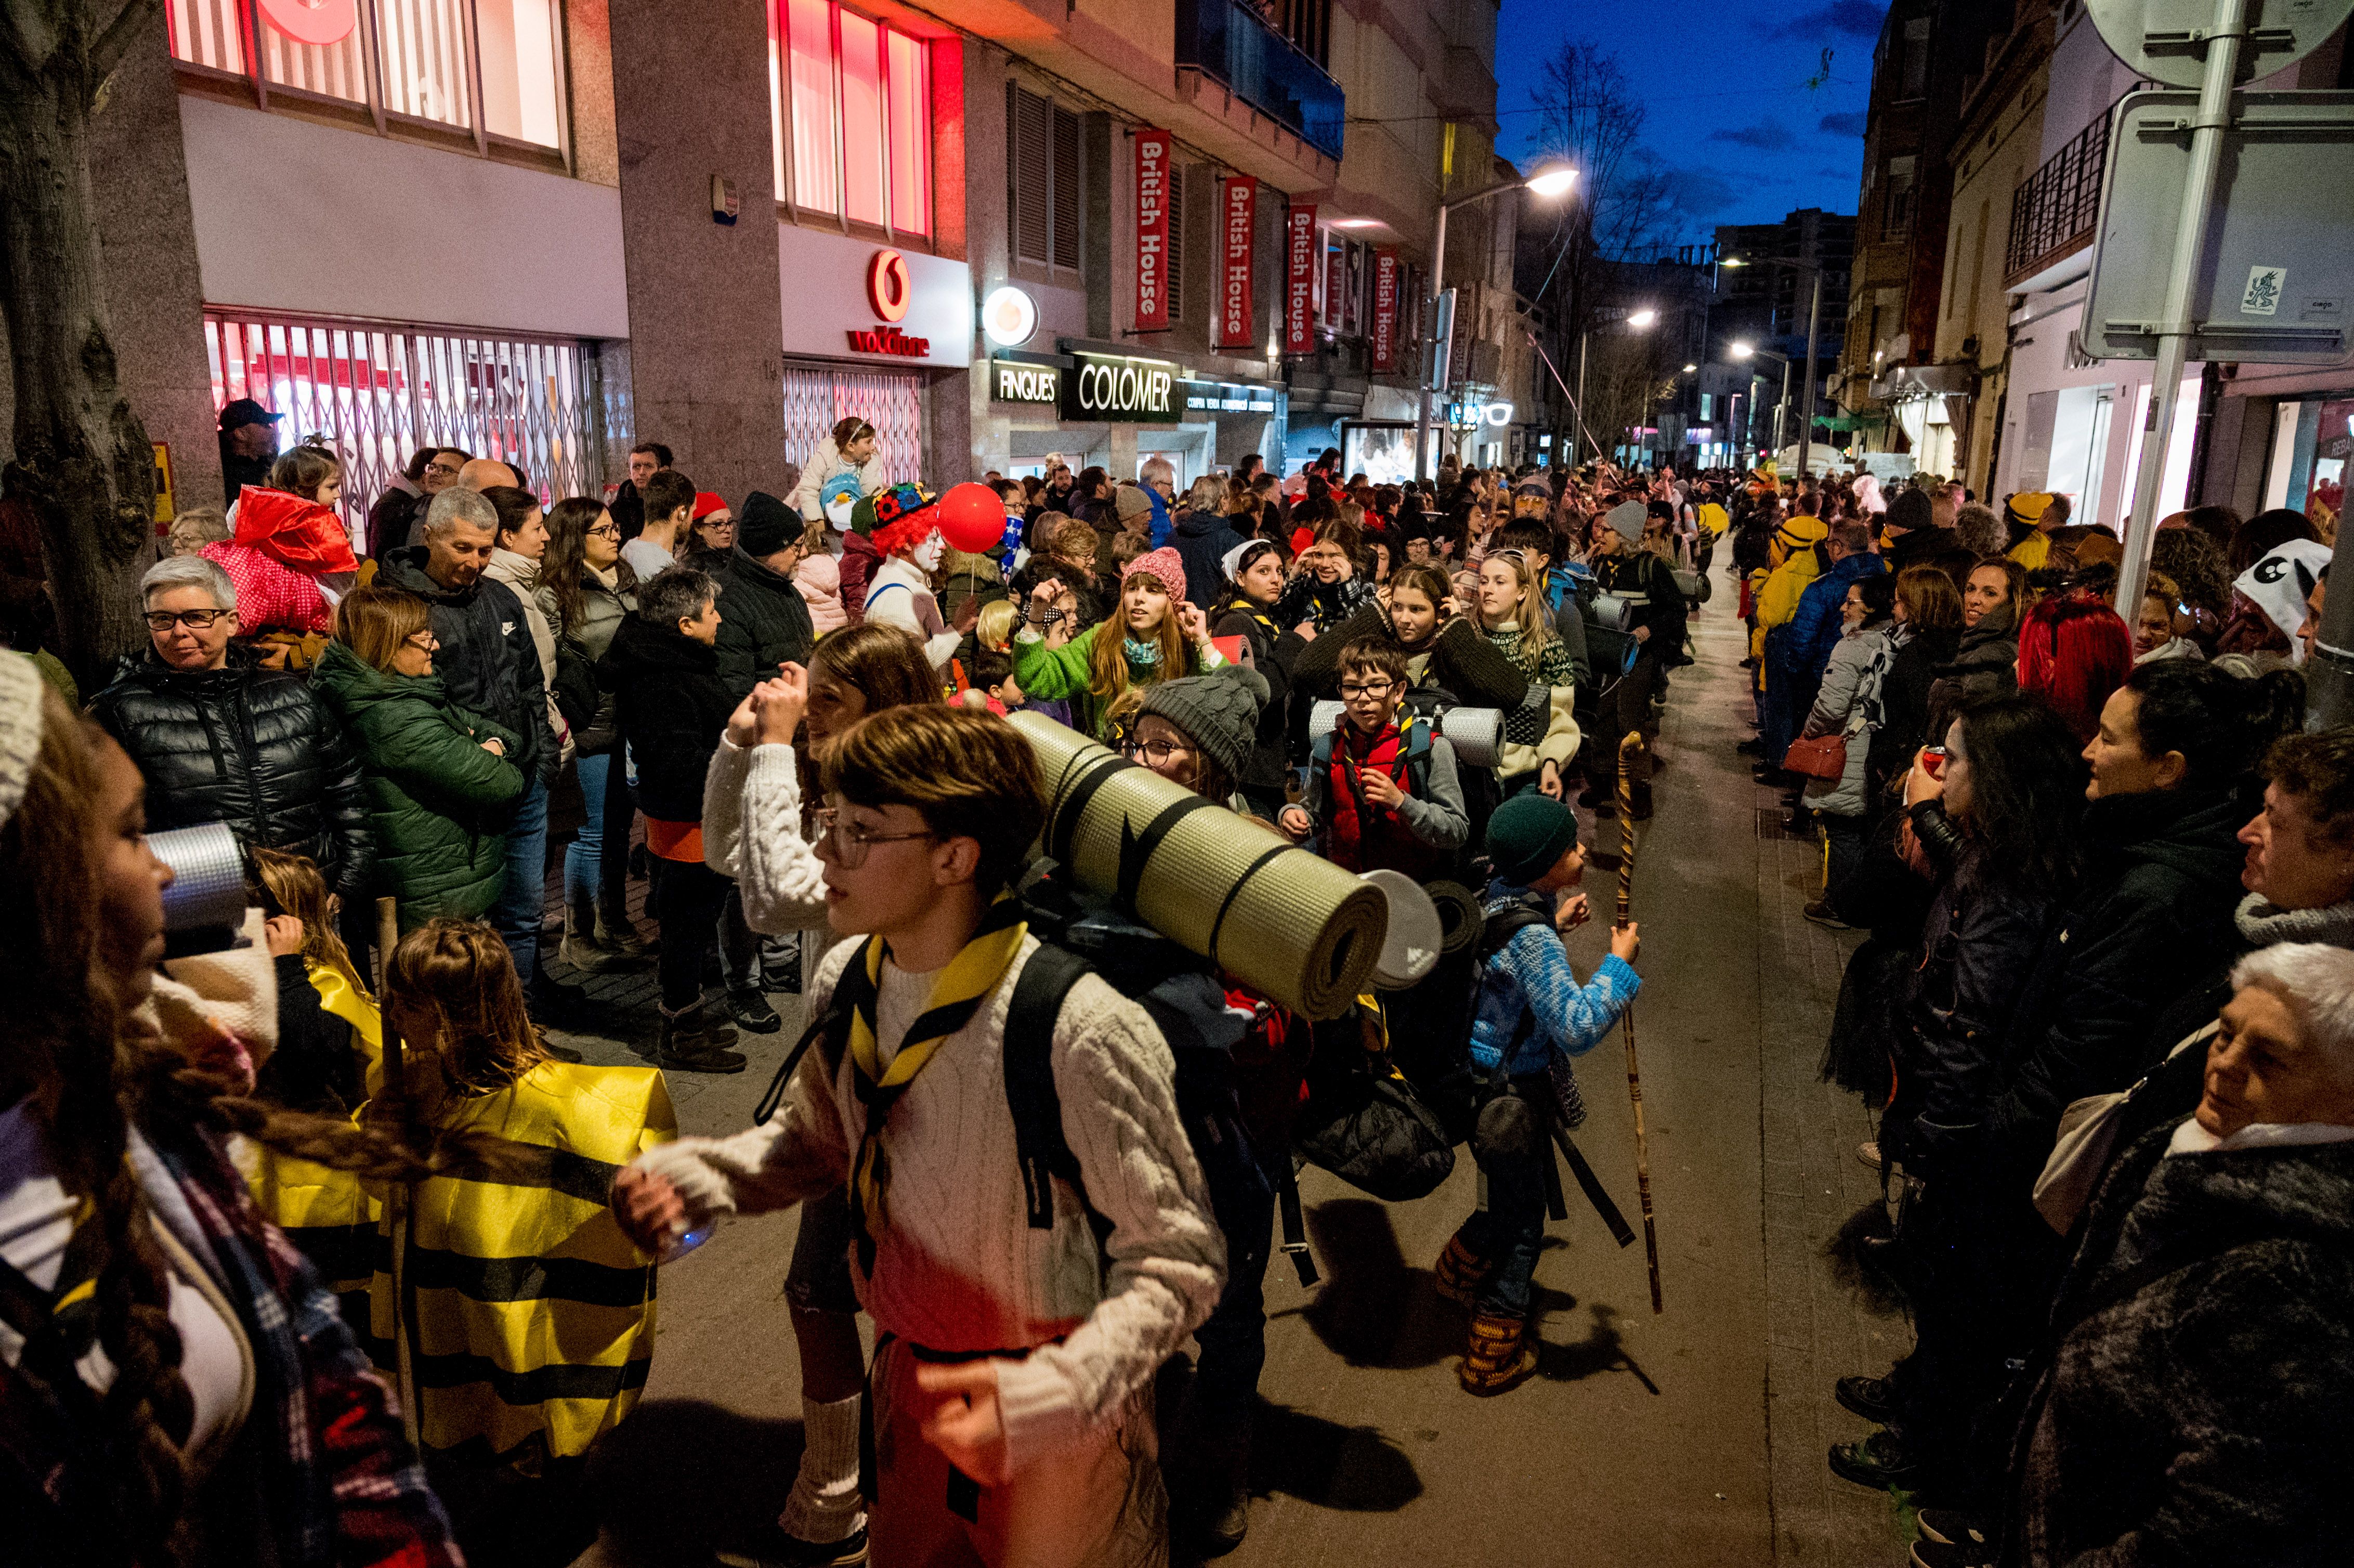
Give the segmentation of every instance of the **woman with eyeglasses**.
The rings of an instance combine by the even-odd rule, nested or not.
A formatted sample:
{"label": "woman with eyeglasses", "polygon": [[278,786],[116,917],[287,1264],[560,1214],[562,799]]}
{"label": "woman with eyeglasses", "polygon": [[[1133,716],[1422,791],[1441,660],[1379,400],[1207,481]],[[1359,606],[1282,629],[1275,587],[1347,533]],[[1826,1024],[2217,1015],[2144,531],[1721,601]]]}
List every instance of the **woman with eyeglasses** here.
{"label": "woman with eyeglasses", "polygon": [[627,846],[634,808],[623,768],[615,693],[599,687],[594,673],[622,621],[637,609],[637,577],[620,554],[621,529],[607,509],[594,498],[576,497],[558,502],[546,517],[547,539],[534,599],[557,640],[555,698],[574,737],[576,770],[587,810],[584,823],[565,853],[565,962],[591,973],[642,960],[648,950],[627,913],[626,854],[604,855],[605,844]]}
{"label": "woman with eyeglasses", "polygon": [[[836,863],[856,870],[879,838],[821,808],[813,755],[867,715],[888,708],[941,703],[942,684],[915,638],[895,626],[869,622],[831,634],[817,644],[807,669],[790,663],[743,700],[730,717],[705,779],[703,821],[706,863],[737,881],[746,924],[762,936],[821,930],[829,924],[826,891],[815,845],[824,840]],[[856,1561],[849,1552],[864,1545],[865,1520],[859,1492],[859,1435],[864,1359],[855,1319],[860,1307],[846,1266],[851,1231],[845,1192],[839,1188],[805,1202],[785,1288],[799,1355],[806,1443],[793,1486],[778,1521],[776,1560],[817,1563]]]}
{"label": "woman with eyeglasses", "polygon": [[371,587],[355,590],[337,607],[336,635],[322,655],[311,683],[340,717],[360,759],[379,885],[397,898],[402,930],[415,929],[435,916],[474,918],[489,909],[504,885],[506,810],[525,785],[511,757],[521,744],[518,736],[452,702],[433,668],[434,639],[425,601],[400,589]]}

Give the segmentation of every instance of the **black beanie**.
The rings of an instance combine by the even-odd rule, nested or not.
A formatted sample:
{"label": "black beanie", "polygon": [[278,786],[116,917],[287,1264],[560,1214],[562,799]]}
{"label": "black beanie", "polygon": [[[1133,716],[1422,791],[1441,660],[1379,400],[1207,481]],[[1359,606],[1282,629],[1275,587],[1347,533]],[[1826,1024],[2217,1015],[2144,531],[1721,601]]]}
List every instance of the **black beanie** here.
{"label": "black beanie", "polygon": [[755,559],[763,559],[798,540],[804,534],[805,523],[780,501],[768,493],[756,491],[749,495],[737,517],[737,546]]}

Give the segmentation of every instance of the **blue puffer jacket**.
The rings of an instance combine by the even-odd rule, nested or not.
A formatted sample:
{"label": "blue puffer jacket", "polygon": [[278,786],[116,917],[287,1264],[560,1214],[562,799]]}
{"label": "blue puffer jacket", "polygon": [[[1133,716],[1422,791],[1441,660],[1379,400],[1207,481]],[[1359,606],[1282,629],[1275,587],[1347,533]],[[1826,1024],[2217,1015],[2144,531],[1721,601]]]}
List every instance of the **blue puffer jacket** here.
{"label": "blue puffer jacket", "polygon": [[1843,630],[1841,609],[1850,586],[1860,578],[1882,574],[1886,568],[1880,556],[1867,552],[1847,556],[1835,563],[1803,591],[1794,618],[1768,645],[1780,652],[1779,668],[1808,682],[1819,681]]}

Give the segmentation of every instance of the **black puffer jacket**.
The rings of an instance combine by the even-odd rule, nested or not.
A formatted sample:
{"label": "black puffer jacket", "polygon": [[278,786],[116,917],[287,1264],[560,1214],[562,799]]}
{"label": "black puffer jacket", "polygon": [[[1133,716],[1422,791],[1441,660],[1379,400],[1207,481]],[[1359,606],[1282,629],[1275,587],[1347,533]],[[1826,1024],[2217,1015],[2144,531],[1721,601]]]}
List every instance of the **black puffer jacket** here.
{"label": "black puffer jacket", "polygon": [[2052,1313],[2055,1341],[2032,1364],[2033,1392],[2013,1448],[2013,1488],[1999,1561],[2023,1568],[2086,1564],[2264,1564],[2268,1568],[2318,1568],[2348,1559],[2338,1491],[2354,1461],[2354,1142],[2167,1155],[2172,1124],[2141,1139],[2115,1162],[2098,1191]]}
{"label": "black puffer jacket", "polygon": [[1295,663],[1312,646],[1292,630],[1278,629],[1260,608],[1231,590],[1220,607],[1212,611],[1211,628],[1214,638],[1242,637],[1249,651],[1253,666],[1267,683],[1269,696],[1260,708],[1251,755],[1237,782],[1261,789],[1280,790],[1284,783],[1286,738]]}
{"label": "black puffer jacket", "polygon": [[428,546],[388,551],[376,583],[417,594],[429,605],[431,630],[440,645],[433,667],[451,703],[488,718],[522,737],[517,755],[511,759],[527,780],[552,781],[560,758],[548,725],[546,680],[524,606],[509,586],[485,577],[463,589],[445,589],[427,574]]}
{"label": "black puffer jacket", "polygon": [[717,577],[721,586],[721,620],[716,648],[718,673],[738,703],[761,681],[775,676],[781,662],[807,663],[815,635],[808,606],[792,579],[780,576],[737,546]]}
{"label": "black puffer jacket", "polygon": [[1928,695],[1928,719],[1925,733],[1929,745],[1942,745],[1952,722],[1967,705],[2016,690],[2018,654],[2016,609],[2007,605],[1989,610],[1977,625],[1964,630],[1952,659],[1935,668]]}
{"label": "black puffer jacket", "polygon": [[668,822],[698,822],[702,817],[705,776],[737,701],[719,672],[717,652],[673,629],[657,626],[634,614],[621,624],[599,667],[599,681],[617,692],[620,730],[638,768],[639,806],[647,818]]}
{"label": "black puffer jacket", "polygon": [[1188,599],[1207,614],[1219,605],[1225,584],[1224,556],[1246,542],[1222,515],[1188,509],[1177,514],[1169,543],[1177,549],[1185,569]]}
{"label": "black puffer jacket", "polygon": [[351,908],[367,895],[375,861],[359,763],[339,723],[301,675],[261,669],[249,651],[232,644],[228,666],[218,671],[179,672],[148,653],[122,661],[113,682],[90,703],[90,714],[128,752],[146,780],[149,825],[159,830],[224,821],[242,842],[306,855]]}
{"label": "black puffer jacket", "polygon": [[2052,938],[2045,943],[2028,972],[2011,1039],[2017,1044],[2001,1094],[1993,1101],[1988,1131],[2020,1170],[2039,1169],[2049,1154],[2062,1111],[2077,1097],[2126,1089],[2152,1066],[2149,1025],[2178,991],[2196,982],[2208,956],[2232,943],[2243,855],[2234,837],[2253,809],[2233,791],[2174,789],[2094,799],[2084,815],[2087,870]]}

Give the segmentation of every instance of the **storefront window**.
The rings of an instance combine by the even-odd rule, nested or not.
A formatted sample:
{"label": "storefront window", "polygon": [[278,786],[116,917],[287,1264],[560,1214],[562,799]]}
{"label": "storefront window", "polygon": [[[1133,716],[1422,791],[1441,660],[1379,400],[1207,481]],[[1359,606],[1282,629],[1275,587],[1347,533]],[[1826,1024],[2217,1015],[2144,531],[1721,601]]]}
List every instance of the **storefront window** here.
{"label": "storefront window", "polygon": [[204,325],[215,405],[247,397],[282,415],[281,446],[321,435],[345,465],[341,514],[356,539],[362,539],[368,509],[420,445],[444,444],[519,464],[543,503],[598,491],[593,409],[585,387],[582,347],[578,341],[207,312]]}
{"label": "storefront window", "polygon": [[843,369],[788,363],[783,375],[784,452],[791,461],[806,463],[838,420],[854,416],[872,425],[878,434],[877,450],[885,478],[895,482],[922,476],[923,383],[919,376],[901,373]]}
{"label": "storefront window", "polygon": [[[323,9],[299,0],[166,0],[166,16],[173,55],[184,63],[248,78],[257,57],[269,87],[382,109],[383,112],[472,132],[476,127],[477,104],[487,134],[549,149],[561,146],[559,73],[560,0],[385,0],[354,7],[339,36]],[[373,20],[381,79],[371,82],[362,31]]]}
{"label": "storefront window", "polygon": [[806,211],[832,216],[896,233],[929,234],[930,130],[928,47],[924,42],[827,0],[778,0],[770,23],[773,154],[779,200]]}

